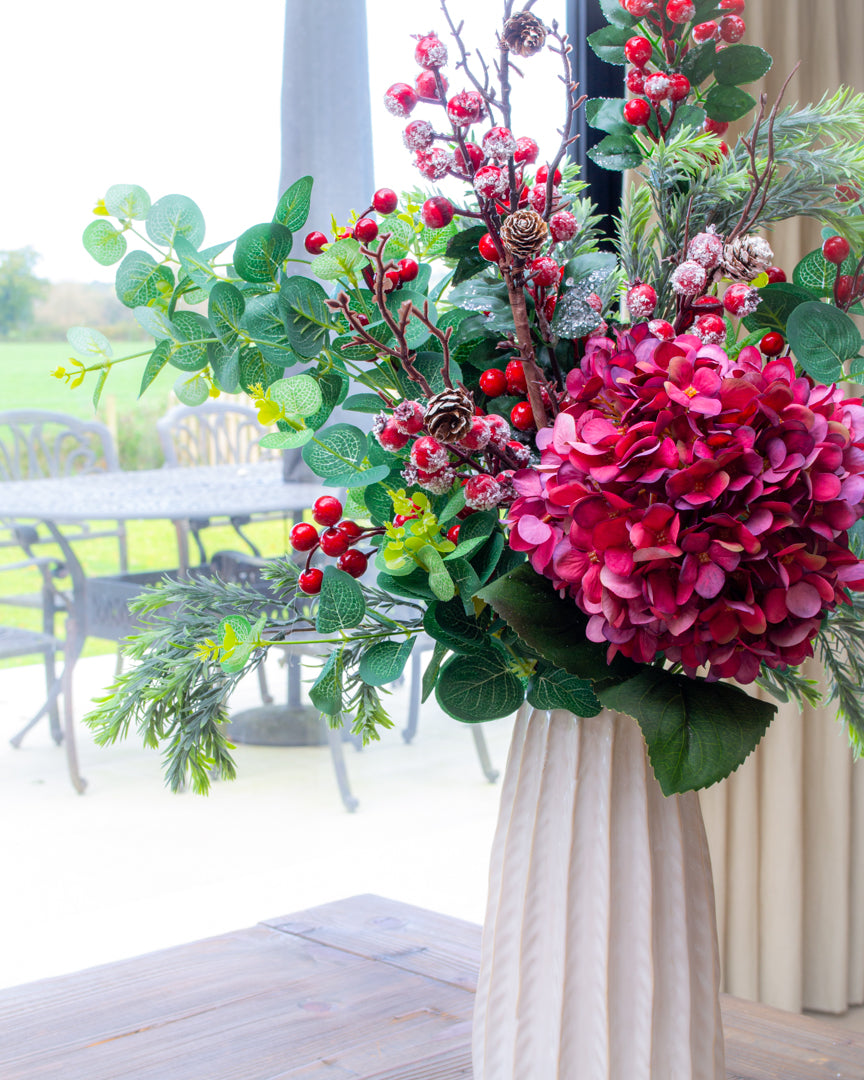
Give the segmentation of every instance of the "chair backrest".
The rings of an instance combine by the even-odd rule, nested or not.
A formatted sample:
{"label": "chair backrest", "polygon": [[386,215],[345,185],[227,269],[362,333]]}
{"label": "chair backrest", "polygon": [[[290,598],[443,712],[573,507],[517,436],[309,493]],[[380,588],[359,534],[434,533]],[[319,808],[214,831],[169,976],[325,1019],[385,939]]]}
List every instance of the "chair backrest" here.
{"label": "chair backrest", "polygon": [[167,466],[194,466],[249,463],[264,460],[278,460],[281,451],[262,449],[258,443],[264,433],[257,419],[257,413],[253,408],[233,403],[215,401],[192,407],[180,405],[169,411],[156,425]]}
{"label": "chair backrest", "polygon": [[96,421],[86,421],[61,413],[37,410],[12,410],[0,412],[0,481],[22,480],[119,470],[119,462],[111,433],[105,425]]}

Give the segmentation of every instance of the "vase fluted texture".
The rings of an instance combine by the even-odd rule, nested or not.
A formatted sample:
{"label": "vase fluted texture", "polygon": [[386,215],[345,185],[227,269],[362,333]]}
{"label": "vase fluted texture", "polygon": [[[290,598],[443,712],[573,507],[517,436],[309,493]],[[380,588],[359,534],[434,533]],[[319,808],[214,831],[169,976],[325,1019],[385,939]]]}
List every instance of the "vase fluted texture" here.
{"label": "vase fluted texture", "polygon": [[564,711],[525,711],[518,716],[502,788],[500,814],[491,858],[490,883],[473,1028],[474,1080],[725,1080],[719,989],[720,973],[711,867],[697,794],[664,797],[649,765],[641,732],[634,719],[606,711],[591,719],[579,719]]}

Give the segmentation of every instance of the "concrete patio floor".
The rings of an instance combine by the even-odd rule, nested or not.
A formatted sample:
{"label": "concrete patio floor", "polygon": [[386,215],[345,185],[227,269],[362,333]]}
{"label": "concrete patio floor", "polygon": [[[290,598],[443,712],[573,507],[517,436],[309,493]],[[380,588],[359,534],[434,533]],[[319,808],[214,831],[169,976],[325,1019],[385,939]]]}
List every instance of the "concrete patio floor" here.
{"label": "concrete patio floor", "polygon": [[[0,951],[0,987],[12,986],[249,926],[261,920],[359,893],[375,893],[481,923],[485,904],[487,864],[496,818],[500,785],[488,783],[480,769],[469,729],[447,717],[433,701],[423,707],[417,738],[407,746],[399,733],[407,710],[407,688],[398,689],[389,700],[396,727],[361,753],[345,745],[346,768],[360,809],[349,815],[341,804],[327,747],[237,747],[238,780],[214,785],[209,797],[171,793],[163,784],[159,752],[143,749],[135,736],[108,749],[95,746],[88,728],[77,724],[81,771],[90,784],[85,795],[77,796],[68,779],[63,750],[54,745],[43,721],[16,751],[7,742],[31,714],[43,691],[41,665],[0,670],[0,813],[6,825],[1,842],[3,941]],[[80,661],[76,673],[76,717],[112,680],[114,657],[104,656]],[[483,725],[494,767],[503,771],[512,725],[511,719]],[[231,703],[238,710],[260,702],[255,678],[243,682]],[[864,1031],[864,1008],[833,1019],[839,1024]],[[278,693],[285,675],[274,657],[268,667],[271,688]]]}

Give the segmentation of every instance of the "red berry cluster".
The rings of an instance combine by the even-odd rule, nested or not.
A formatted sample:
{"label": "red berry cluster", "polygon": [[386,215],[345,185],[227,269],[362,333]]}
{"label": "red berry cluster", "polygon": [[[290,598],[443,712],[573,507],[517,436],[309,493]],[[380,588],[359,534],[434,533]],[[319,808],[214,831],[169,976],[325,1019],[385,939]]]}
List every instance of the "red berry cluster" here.
{"label": "red berry cluster", "polygon": [[358,579],[366,570],[369,556],[355,546],[363,540],[382,533],[381,529],[365,529],[350,518],[342,519],[343,506],[339,499],[332,496],[322,496],[317,499],[313,507],[312,516],[317,524],[324,527],[320,533],[316,526],[305,522],[299,522],[291,529],[290,544],[296,552],[309,552],[304,570],[299,576],[299,587],[305,594],[314,595],[320,592],[324,573],[319,568],[311,566],[311,560],[317,550],[328,557],[337,559],[337,568]]}
{"label": "red berry cluster", "polygon": [[[522,362],[518,360],[508,362],[504,371],[497,368],[486,369],[480,377],[479,384],[481,390],[490,398],[497,398],[505,395],[525,398],[527,394],[527,383]],[[513,405],[510,414],[511,423],[517,430],[525,432],[535,429],[536,425],[531,405],[526,399]]]}
{"label": "red berry cluster", "polygon": [[[859,263],[854,274],[842,274],[843,265],[850,256],[851,252],[850,244],[844,237],[837,235],[828,238],[823,242],[822,254],[827,263],[837,266],[833,290],[835,304],[845,310],[864,298],[864,274]],[[842,195],[853,194],[844,190]],[[848,197],[842,201],[852,201]]]}

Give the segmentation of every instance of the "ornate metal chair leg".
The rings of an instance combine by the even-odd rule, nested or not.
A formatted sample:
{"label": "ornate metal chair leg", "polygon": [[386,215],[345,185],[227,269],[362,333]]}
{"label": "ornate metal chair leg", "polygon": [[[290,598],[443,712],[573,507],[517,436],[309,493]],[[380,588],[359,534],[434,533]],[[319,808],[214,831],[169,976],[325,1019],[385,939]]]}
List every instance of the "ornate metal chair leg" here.
{"label": "ornate metal chair leg", "polygon": [[74,729],[73,695],[73,675],[75,666],[83,644],[77,637],[77,626],[73,617],[68,617],[66,629],[66,646],[65,665],[62,678],[63,690],[64,738],[68,769],[72,783],[78,793],[83,795],[88,782],[80,775]]}
{"label": "ornate metal chair leg", "polygon": [[410,744],[416,734],[418,725],[422,691],[421,652],[419,648],[415,648],[411,657],[411,678],[407,726],[402,730],[402,737],[406,744]]}
{"label": "ornate metal chair leg", "polygon": [[345,807],[348,812],[354,812],[360,803],[351,793],[342,747],[342,730],[331,728],[328,723],[327,732],[332,761],[341,798]]}
{"label": "ornate metal chair leg", "polygon": [[[19,748],[25,736],[41,719],[53,707],[56,711],[56,703],[63,685],[63,674],[56,678],[50,688],[45,702],[37,713],[28,722],[24,727],[9,740],[11,745],[15,748]],[[62,732],[61,739],[54,739],[58,744],[62,739]]]}
{"label": "ornate metal chair leg", "polygon": [[483,772],[490,783],[494,783],[499,776],[499,772],[493,768],[484,735],[480,724],[471,724],[470,726],[480,764]]}
{"label": "ornate metal chair leg", "polygon": [[63,738],[58,703],[60,681],[57,676],[55,661],[56,654],[55,650],[51,649],[45,651],[44,658],[45,676],[48,712],[51,737],[57,746],[61,744]]}

